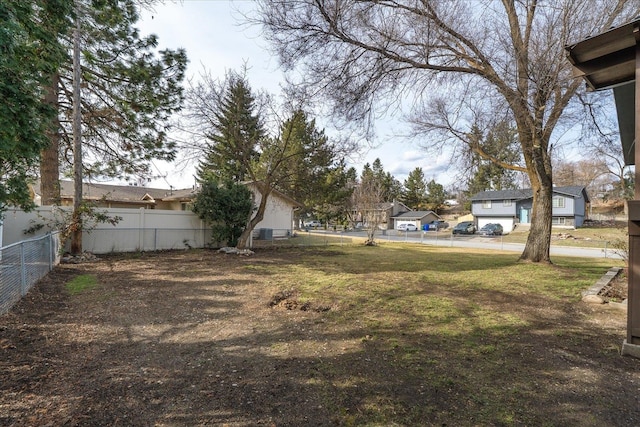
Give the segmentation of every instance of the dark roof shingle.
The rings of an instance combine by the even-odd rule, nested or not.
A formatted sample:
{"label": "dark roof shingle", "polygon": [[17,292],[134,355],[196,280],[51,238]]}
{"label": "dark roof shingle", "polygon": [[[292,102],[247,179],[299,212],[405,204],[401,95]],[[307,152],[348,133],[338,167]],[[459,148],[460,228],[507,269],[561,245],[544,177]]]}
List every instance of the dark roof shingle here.
{"label": "dark roof shingle", "polygon": [[[502,190],[498,191],[486,191],[480,192],[471,197],[471,201],[490,200],[522,200],[534,197],[533,196],[532,189],[527,189]],[[586,192],[585,187],[581,186],[567,186],[563,187],[554,187],[553,190],[554,193],[577,197],[584,193],[586,199],[589,201],[588,195]]]}

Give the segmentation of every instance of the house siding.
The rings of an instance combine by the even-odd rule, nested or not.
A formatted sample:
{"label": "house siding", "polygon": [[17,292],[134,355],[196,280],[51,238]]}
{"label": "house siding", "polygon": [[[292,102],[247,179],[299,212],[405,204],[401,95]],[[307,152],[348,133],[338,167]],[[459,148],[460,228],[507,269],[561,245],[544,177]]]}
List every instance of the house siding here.
{"label": "house siding", "polygon": [[[492,192],[488,191],[480,193],[472,199],[472,213],[476,217],[479,226],[488,222],[498,222],[507,217],[513,217],[515,222],[526,223],[531,223],[531,214],[533,201],[531,196],[525,196],[521,193],[511,194],[514,198],[511,206],[508,207],[503,205],[503,200],[498,198],[506,195],[499,192]],[[552,207],[552,216],[555,218],[564,218],[564,227],[578,227],[582,226],[586,217],[586,213],[588,198],[583,187],[579,192],[580,187],[563,187],[554,192],[554,198],[561,198],[563,202],[563,206],[559,207]],[[487,200],[492,200],[491,208],[483,208],[483,203]]]}
{"label": "house siding", "polygon": [[504,206],[503,200],[491,200],[491,208],[483,208],[484,201],[472,201],[472,214],[475,216],[516,216],[516,202],[513,200],[510,206]]}
{"label": "house siding", "polygon": [[[272,193],[268,197],[263,219],[254,230],[254,236],[258,237],[260,228],[269,228],[273,230],[273,237],[279,237],[286,236],[291,234],[293,230],[294,220],[294,212],[291,204],[282,198]],[[254,205],[259,206],[261,199],[261,194],[252,186],[249,187],[254,193]]]}
{"label": "house siding", "polygon": [[575,227],[579,227],[582,226],[586,217],[587,209],[587,203],[584,197],[574,199],[575,211],[575,215],[574,219],[575,223]]}
{"label": "house siding", "polygon": [[576,211],[575,203],[573,198],[567,196],[561,195],[554,195],[554,199],[556,198],[560,198],[564,200],[564,207],[552,207],[552,212],[553,216],[573,216]]}

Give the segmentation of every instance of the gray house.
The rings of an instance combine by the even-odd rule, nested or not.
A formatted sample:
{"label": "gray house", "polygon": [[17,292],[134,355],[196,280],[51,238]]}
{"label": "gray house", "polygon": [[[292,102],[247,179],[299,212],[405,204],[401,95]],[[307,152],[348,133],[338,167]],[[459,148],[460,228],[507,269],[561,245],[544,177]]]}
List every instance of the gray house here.
{"label": "gray house", "polygon": [[[506,232],[511,232],[517,223],[530,224],[531,220],[531,212],[533,201],[533,194],[531,189],[519,189],[517,190],[486,191],[478,193],[471,198],[472,206],[472,213],[476,219],[478,229],[488,223],[500,223]],[[557,227],[576,228],[582,225],[587,215],[587,209],[590,201],[584,186],[569,186],[567,187],[554,187],[552,205],[552,226]]]}

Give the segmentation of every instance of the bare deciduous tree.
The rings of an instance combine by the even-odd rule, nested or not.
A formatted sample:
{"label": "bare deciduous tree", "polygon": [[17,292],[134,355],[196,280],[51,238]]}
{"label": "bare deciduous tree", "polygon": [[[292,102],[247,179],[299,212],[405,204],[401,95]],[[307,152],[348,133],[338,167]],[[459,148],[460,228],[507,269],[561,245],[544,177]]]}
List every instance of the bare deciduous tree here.
{"label": "bare deciduous tree", "polygon": [[595,92],[579,98],[589,119],[583,127],[583,133],[581,137],[581,144],[587,157],[602,162],[606,168],[608,174],[616,181],[618,193],[622,196],[626,193],[625,175],[628,171],[622,146],[620,142],[619,130],[612,102],[606,102],[606,97],[612,95],[602,92]]}
{"label": "bare deciduous tree", "polygon": [[610,182],[606,178],[610,173],[604,160],[596,157],[591,159],[583,159],[575,161],[558,160],[554,162],[554,184],[557,186],[583,186],[587,188],[590,194],[594,194],[603,184]]}
{"label": "bare deciduous tree", "polygon": [[[565,45],[598,33],[639,14],[640,5],[634,0],[569,0],[547,1],[526,0],[478,1],[381,0],[375,1],[341,0],[262,0],[258,19],[286,68],[295,71],[301,85],[331,100],[334,114],[367,127],[379,111],[395,105],[410,108],[417,132],[441,131],[450,137],[441,144],[452,142],[469,144],[470,124],[484,121],[489,124],[496,118],[514,123],[525,163],[511,167],[527,172],[533,191],[533,205],[531,230],[521,259],[536,262],[550,262],[552,175],[552,136],[563,129],[563,119],[572,119],[566,110],[582,82],[573,78],[564,50]],[[443,145],[433,144],[436,149],[442,149]]]}
{"label": "bare deciduous tree", "polygon": [[375,234],[380,224],[386,220],[385,211],[381,206],[385,201],[385,190],[382,182],[370,177],[362,180],[354,189],[352,196],[352,205],[356,212],[358,217],[362,222],[367,232],[367,236],[366,245],[375,245]]}

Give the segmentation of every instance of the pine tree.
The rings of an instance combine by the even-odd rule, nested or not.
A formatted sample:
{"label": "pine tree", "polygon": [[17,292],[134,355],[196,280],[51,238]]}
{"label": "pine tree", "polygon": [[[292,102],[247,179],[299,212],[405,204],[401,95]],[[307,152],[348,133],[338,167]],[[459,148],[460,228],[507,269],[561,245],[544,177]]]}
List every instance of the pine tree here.
{"label": "pine tree", "polygon": [[521,159],[515,130],[505,122],[499,122],[485,136],[477,126],[473,126],[468,138],[475,141],[476,150],[470,152],[467,160],[470,164],[471,173],[467,183],[467,195],[472,196],[479,192],[489,190],[501,190],[518,188],[516,171],[507,168],[502,165],[519,163]]}
{"label": "pine tree", "polygon": [[[155,53],[158,42],[156,35],[142,37],[134,26],[138,19],[138,2],[131,0],[77,0],[80,12],[78,18],[82,23],[82,107],[83,167],[86,175],[95,177],[106,176],[111,177],[148,176],[151,172],[150,161],[154,159],[172,160],[175,156],[176,146],[168,137],[172,115],[180,109],[183,97],[181,85],[187,61],[185,50],[165,50]],[[49,103],[58,111],[59,129],[50,135],[50,144],[43,156],[46,163],[41,165],[41,178],[43,182],[57,182],[60,174],[53,161],[61,157],[61,171],[67,171],[72,163],[70,111],[72,107],[71,37],[68,32],[61,40],[67,48],[67,60],[48,76]],[[56,194],[43,194],[44,199],[56,199]],[[45,193],[56,190],[48,189]]]}
{"label": "pine tree", "polygon": [[411,171],[404,183],[404,190],[402,200],[405,205],[415,210],[419,210],[425,207],[427,192],[427,187],[424,174],[422,168],[418,167]]}
{"label": "pine tree", "polygon": [[402,184],[396,179],[393,176],[390,172],[385,172],[381,160],[377,157],[371,166],[371,171],[375,179],[380,183],[382,190],[383,200],[390,201],[402,197]]}
{"label": "pine tree", "polygon": [[315,119],[309,119],[308,115],[302,110],[297,110],[292,115],[282,126],[282,138],[289,140],[276,186],[281,191],[304,205],[301,215],[308,213],[318,217],[328,219],[338,216],[343,211],[339,207],[343,205],[351,193],[346,187],[346,166],[344,160],[338,158],[338,153],[336,148],[322,130],[317,129]]}
{"label": "pine tree", "polygon": [[236,182],[242,182],[251,178],[249,171],[250,165],[259,159],[258,145],[265,136],[261,120],[255,110],[255,100],[248,84],[244,78],[235,73],[230,73],[223,97],[218,103],[212,117],[212,127],[206,134],[208,141],[205,149],[204,158],[197,167],[197,178],[202,181],[208,179],[229,180]]}
{"label": "pine tree", "polygon": [[40,152],[47,144],[47,134],[54,112],[42,102],[45,93],[43,89],[49,75],[57,68],[64,56],[64,51],[58,41],[58,34],[66,29],[68,23],[65,18],[70,9],[69,1],[37,1],[25,2],[21,0],[5,0],[0,3],[0,216],[9,203],[27,209],[33,205],[28,187],[28,181],[40,159]]}
{"label": "pine tree", "polygon": [[427,183],[427,189],[428,193],[426,201],[429,208],[437,213],[439,213],[444,206],[447,196],[446,192],[443,186],[432,179],[432,180]]}

